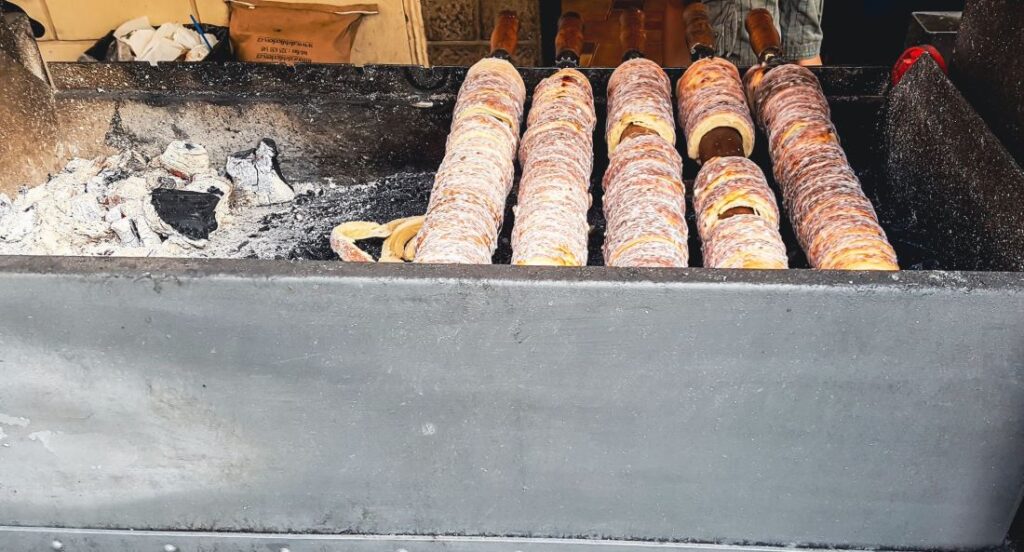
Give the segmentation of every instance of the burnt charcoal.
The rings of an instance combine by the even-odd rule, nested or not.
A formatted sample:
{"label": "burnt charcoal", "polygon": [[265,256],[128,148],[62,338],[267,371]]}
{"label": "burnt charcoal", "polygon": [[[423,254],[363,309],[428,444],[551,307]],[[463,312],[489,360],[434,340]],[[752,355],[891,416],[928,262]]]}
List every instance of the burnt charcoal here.
{"label": "burnt charcoal", "polygon": [[118,182],[126,178],[131,175],[128,170],[121,168],[115,169],[105,169],[100,172],[98,176],[102,179],[103,184],[108,185]]}
{"label": "burnt charcoal", "polygon": [[1024,104],[1021,100],[1021,89],[1024,82],[1024,57],[1018,54],[1024,46],[1024,3],[1019,0],[974,0],[965,6],[950,66],[951,78],[1020,165],[1024,165]]}
{"label": "burnt charcoal", "polygon": [[[380,180],[361,184],[334,186],[315,192],[302,193],[284,210],[268,214],[259,220],[260,228],[256,235],[248,236],[251,240],[242,252],[252,251],[260,258],[281,258],[297,260],[336,260],[337,256],[330,247],[329,238],[332,228],[343,222],[357,220],[370,220],[385,222],[399,218],[420,215],[425,212],[433,180],[433,173],[399,173]],[[383,239],[360,240],[360,247],[375,257],[379,256]]]}
{"label": "burnt charcoal", "polygon": [[218,225],[215,216],[215,210],[221,198],[218,194],[158,188],[152,191],[152,204],[160,218],[172,228],[188,238],[199,240],[208,238],[210,233],[217,229]]}

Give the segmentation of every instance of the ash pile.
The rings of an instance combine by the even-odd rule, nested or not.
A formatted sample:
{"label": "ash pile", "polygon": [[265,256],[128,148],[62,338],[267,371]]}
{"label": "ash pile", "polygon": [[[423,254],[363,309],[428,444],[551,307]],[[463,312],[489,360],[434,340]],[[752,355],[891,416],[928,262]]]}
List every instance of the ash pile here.
{"label": "ash pile", "polygon": [[248,230],[258,226],[259,220],[279,210],[287,210],[297,193],[280,175],[275,142],[264,139],[254,149],[230,155],[222,172],[212,167],[207,150],[201,145],[180,141],[172,142],[162,154],[150,160],[130,149],[102,159],[73,159],[64,170],[39,186],[22,190],[12,199],[0,193],[0,255],[154,256],[163,257],[228,257],[255,256],[239,247],[252,235]]}

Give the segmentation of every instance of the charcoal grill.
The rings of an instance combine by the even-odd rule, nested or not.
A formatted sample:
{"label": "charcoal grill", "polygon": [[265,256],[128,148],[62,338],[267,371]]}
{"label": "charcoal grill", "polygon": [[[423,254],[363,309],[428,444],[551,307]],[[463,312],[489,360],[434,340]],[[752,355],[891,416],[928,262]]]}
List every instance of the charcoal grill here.
{"label": "charcoal grill", "polygon": [[[327,260],[327,228],[354,217],[381,220],[420,213],[439,162],[463,68],[142,64],[50,64],[51,88],[0,55],[19,84],[0,93],[8,103],[0,126],[46,145],[0,159],[1,173],[26,178],[56,169],[69,155],[90,156],[128,145],[154,156],[172,138],[206,144],[215,163],[267,136],[280,144],[282,171],[290,180],[347,185],[378,179],[393,183],[365,213],[336,212],[319,202],[320,225],[285,259],[204,260],[0,257],[0,429],[0,548],[30,550],[341,550],[394,551],[773,550],[788,546],[932,550],[1002,547],[1024,484],[1024,269],[1019,216],[988,200],[1024,189],[1021,170],[999,156],[998,144],[933,64],[921,63],[892,91],[883,67],[819,68],[841,138],[907,270],[898,273],[510,267],[505,239],[492,266],[353,265]],[[599,157],[595,175],[593,263],[600,264]],[[601,110],[610,70],[589,69]],[[940,118],[910,99],[923,93],[926,88],[943,111]],[[522,69],[529,89],[553,69]],[[768,169],[763,137],[754,159]],[[794,266],[806,266],[789,234]],[[997,187],[984,179],[993,170],[1003,171]],[[960,138],[989,148],[954,148]]]}

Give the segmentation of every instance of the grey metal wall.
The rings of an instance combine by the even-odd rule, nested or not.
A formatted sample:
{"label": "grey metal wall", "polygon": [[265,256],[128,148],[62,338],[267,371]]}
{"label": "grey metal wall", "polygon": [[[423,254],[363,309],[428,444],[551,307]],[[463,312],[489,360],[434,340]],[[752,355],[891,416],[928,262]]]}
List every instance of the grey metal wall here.
{"label": "grey metal wall", "polygon": [[1016,508],[1024,479],[1024,301],[1020,275],[967,273],[848,274],[801,271],[778,273],[689,270],[550,270],[503,267],[347,266],[336,263],[211,262],[102,259],[0,258],[0,426],[7,435],[0,450],[0,525],[238,531],[683,539],[928,548],[1000,545]]}
{"label": "grey metal wall", "polygon": [[[926,548],[975,548],[1001,545],[1020,498],[1024,477],[1023,276],[1009,273],[909,272],[894,274],[705,271],[549,270],[502,267],[345,266],[339,263],[219,262],[106,259],[0,258],[0,526],[41,526],[41,530],[0,528],[0,549],[44,546],[57,533],[62,546],[101,550],[110,542],[133,542],[127,529],[188,531],[196,549],[231,532],[247,532],[222,548],[265,549],[277,542],[252,533],[323,533],[309,547],[357,546],[336,534],[352,532],[369,551],[408,542],[367,535],[446,535],[428,549],[575,547],[592,539],[681,540]],[[281,101],[287,124],[281,128],[321,164],[291,167],[309,176],[435,165],[460,69],[227,66],[211,73],[183,65],[154,69],[130,65],[55,66],[62,139],[88,150],[151,137],[146,114],[167,113],[196,132],[244,121],[247,131],[268,124],[267,105]],[[826,68],[818,73],[830,95],[882,94],[884,72]],[[383,160],[335,145],[341,134],[370,151],[388,151]],[[999,233],[968,216],[980,243]],[[140,536],[135,549],[163,538],[161,533]],[[919,202],[942,202],[943,195],[921,193]],[[550,70],[523,71],[531,84]],[[572,543],[524,539],[570,536]],[[852,160],[861,150],[843,135]],[[608,72],[590,71],[600,89]],[[459,540],[461,535],[490,536],[499,540]],[[404,131],[380,134],[375,122]]]}

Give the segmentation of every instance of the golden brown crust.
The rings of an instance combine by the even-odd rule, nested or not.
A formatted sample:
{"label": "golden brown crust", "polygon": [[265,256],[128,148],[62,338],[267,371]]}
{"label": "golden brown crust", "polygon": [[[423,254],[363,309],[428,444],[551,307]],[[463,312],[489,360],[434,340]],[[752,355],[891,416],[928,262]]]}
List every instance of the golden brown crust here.
{"label": "golden brown crust", "polygon": [[775,178],[779,182],[794,230],[813,267],[823,269],[869,270],[898,270],[896,255],[879,223],[875,212],[847,159],[830,118],[829,106],[817,80],[808,69],[795,65],[784,65],[763,73],[752,71],[747,74],[748,91],[754,100],[753,108],[768,136]]}
{"label": "golden brown crust", "polygon": [[591,202],[589,187],[593,161],[593,132],[596,122],[592,91],[588,80],[578,70],[564,69],[541,81],[536,88],[528,121],[529,125],[520,146],[520,158],[523,168],[515,214],[515,224],[512,235],[512,265],[529,265],[581,266],[586,264],[588,230],[587,215]]}
{"label": "golden brown crust", "polygon": [[[708,268],[763,268],[780,269],[789,267],[786,251],[778,230],[779,214],[774,196],[760,168],[754,162],[742,157],[720,157],[703,164],[694,185],[694,206],[703,246],[704,266]],[[738,211],[744,214],[731,214]]]}
{"label": "golden brown crust", "polygon": [[755,135],[754,126],[744,95],[739,73],[733,64],[721,58],[705,58],[692,63],[677,83],[676,89],[679,123],[686,136],[687,153],[692,159],[699,160],[699,147],[704,135],[716,128],[726,127],[736,130],[742,138],[744,155],[749,156],[753,151]]}
{"label": "golden brown crust", "polygon": [[609,80],[607,97],[608,105],[608,115],[606,125],[606,138],[609,154],[613,153],[622,139],[622,135],[631,124],[647,128],[657,133],[670,144],[675,144],[675,134],[672,110],[670,81],[662,68],[652,61],[642,58],[638,58],[623,63],[617,67]]}
{"label": "golden brown crust", "polygon": [[686,267],[688,262],[688,231],[685,219],[685,190],[681,179],[682,161],[674,147],[658,134],[647,134],[633,137],[621,143],[613,153],[603,180],[606,227],[604,250],[605,264],[609,266],[632,267],[648,266],[667,267]]}
{"label": "golden brown crust", "polygon": [[424,263],[490,264],[504,215],[506,198],[512,186],[514,175],[514,160],[525,99],[525,87],[516,69],[505,60],[486,58],[470,68],[460,90],[453,115],[453,122],[446,146],[446,154],[437,172],[423,224],[412,244],[416,251],[414,261]]}

